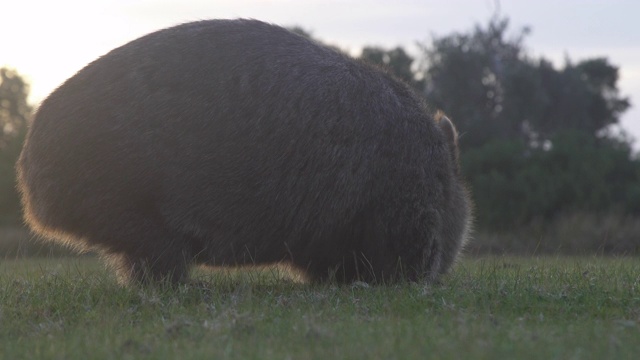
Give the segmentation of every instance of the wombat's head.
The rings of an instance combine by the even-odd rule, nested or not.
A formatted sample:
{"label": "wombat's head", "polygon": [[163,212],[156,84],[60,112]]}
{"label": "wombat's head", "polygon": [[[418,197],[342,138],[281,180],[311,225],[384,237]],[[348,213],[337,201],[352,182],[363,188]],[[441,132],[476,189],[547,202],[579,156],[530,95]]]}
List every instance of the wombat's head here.
{"label": "wombat's head", "polygon": [[443,113],[443,112],[439,111],[435,114],[434,118],[436,122],[445,135],[449,145],[450,149],[450,153],[452,154],[453,160],[457,165],[459,160],[458,158],[459,154],[458,145],[458,133],[455,127],[450,119]]}
{"label": "wombat's head", "polygon": [[447,272],[456,260],[459,253],[467,241],[471,231],[473,219],[472,210],[472,202],[468,191],[463,181],[460,169],[459,159],[458,138],[458,132],[450,119],[441,112],[437,112],[434,117],[436,123],[445,136],[452,159],[453,167],[456,175],[451,180],[449,196],[449,202],[441,211],[448,220],[443,223],[443,228],[441,233],[442,239],[441,247],[442,251],[440,261],[436,261],[436,268],[440,268],[438,272],[443,273]]}

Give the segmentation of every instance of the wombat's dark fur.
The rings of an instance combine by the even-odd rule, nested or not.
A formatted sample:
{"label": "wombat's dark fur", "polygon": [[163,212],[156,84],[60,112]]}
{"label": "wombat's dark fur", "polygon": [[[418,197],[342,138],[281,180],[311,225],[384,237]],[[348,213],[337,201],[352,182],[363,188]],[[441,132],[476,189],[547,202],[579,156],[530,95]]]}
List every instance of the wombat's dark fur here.
{"label": "wombat's dark fur", "polygon": [[27,221],[35,231],[80,249],[97,250],[114,266],[123,281],[185,281],[191,264],[226,266],[286,262],[305,272],[312,281],[333,277],[338,281],[391,281],[399,279],[434,279],[449,269],[465,240],[470,217],[469,202],[458,172],[456,132],[449,119],[432,114],[407,86],[383,72],[279,27],[252,20],[212,20],[186,24],[152,33],[114,50],[87,66],[52,93],[39,107],[17,167]]}

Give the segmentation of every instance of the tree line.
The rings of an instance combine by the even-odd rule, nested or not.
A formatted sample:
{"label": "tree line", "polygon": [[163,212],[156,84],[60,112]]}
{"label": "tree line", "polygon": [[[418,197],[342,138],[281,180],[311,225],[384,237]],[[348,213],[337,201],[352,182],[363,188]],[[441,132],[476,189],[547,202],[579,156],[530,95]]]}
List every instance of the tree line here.
{"label": "tree line", "polygon": [[567,58],[563,67],[558,69],[548,59],[531,57],[526,51],[525,40],[531,30],[525,28],[510,36],[508,19],[493,18],[484,26],[477,26],[468,32],[436,37],[428,44],[420,44],[421,58],[413,59],[400,47],[395,49],[365,48],[360,56],[367,61],[385,66],[389,71],[410,84],[435,107],[441,109],[453,119],[460,133],[461,161],[464,175],[471,188],[476,207],[477,229],[491,231],[510,231],[534,222],[549,222],[559,216],[577,212],[600,214],[614,212],[624,215],[640,215],[640,162],[634,157],[631,140],[616,128],[624,111],[630,107],[629,99],[620,95],[618,88],[619,70],[604,57],[582,60],[576,63]]}
{"label": "tree line", "polygon": [[[589,59],[574,62],[567,58],[562,68],[556,68],[547,58],[530,56],[526,49],[527,28],[510,32],[508,19],[495,17],[483,25],[478,25],[469,31],[433,37],[432,41],[419,44],[419,55],[414,57],[402,47],[387,49],[372,46],[363,48],[359,58],[382,67],[411,86],[435,108],[441,109],[453,119],[460,133],[461,161],[464,176],[471,189],[476,207],[476,227],[482,231],[510,231],[534,222],[548,222],[561,215],[578,212],[601,214],[614,212],[625,215],[640,215],[640,162],[633,156],[631,140],[616,129],[622,114],[630,107],[630,101],[618,92],[619,69],[605,57]],[[20,223],[19,199],[15,189],[14,165],[23,142],[31,109],[27,102],[28,84],[14,71],[2,68],[0,88],[0,224]],[[310,37],[309,33],[300,28],[293,28],[296,33]]]}

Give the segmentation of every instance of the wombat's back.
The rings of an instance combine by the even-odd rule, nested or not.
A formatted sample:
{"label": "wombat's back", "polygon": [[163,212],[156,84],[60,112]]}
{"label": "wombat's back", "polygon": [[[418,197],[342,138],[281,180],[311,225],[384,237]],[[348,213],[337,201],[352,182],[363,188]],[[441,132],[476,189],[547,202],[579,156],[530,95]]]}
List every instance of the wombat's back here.
{"label": "wombat's back", "polygon": [[[450,140],[408,88],[387,75],[279,27],[252,20],[215,20],[187,24],[153,33],[114,50],[77,73],[46,99],[39,108],[17,167],[27,220],[34,229],[81,248],[97,248],[115,263],[124,278],[185,278],[187,265],[193,261],[216,265],[289,261],[318,278],[326,276],[328,268],[342,267],[344,278],[387,276],[401,259],[418,274],[437,274],[447,269],[462,243],[468,217],[468,204],[459,178]],[[344,263],[363,257],[357,264],[371,266],[371,275]]]}

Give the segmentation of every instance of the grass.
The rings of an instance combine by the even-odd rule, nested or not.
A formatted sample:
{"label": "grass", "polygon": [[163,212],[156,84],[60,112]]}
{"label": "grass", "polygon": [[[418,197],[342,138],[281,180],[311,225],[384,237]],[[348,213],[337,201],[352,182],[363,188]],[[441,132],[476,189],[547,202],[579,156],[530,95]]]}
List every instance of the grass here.
{"label": "grass", "polygon": [[278,270],[196,271],[195,276],[206,286],[184,286],[177,289],[161,288],[120,288],[95,258],[6,259],[0,263],[0,359],[32,358],[63,359],[87,358],[106,359],[140,359],[208,358],[313,359],[339,358],[358,359],[490,359],[503,358],[572,359],[635,359],[640,350],[640,261],[635,258],[526,258],[494,257],[464,260],[440,285],[405,284],[370,287],[362,283],[345,286],[303,284],[293,281]]}

